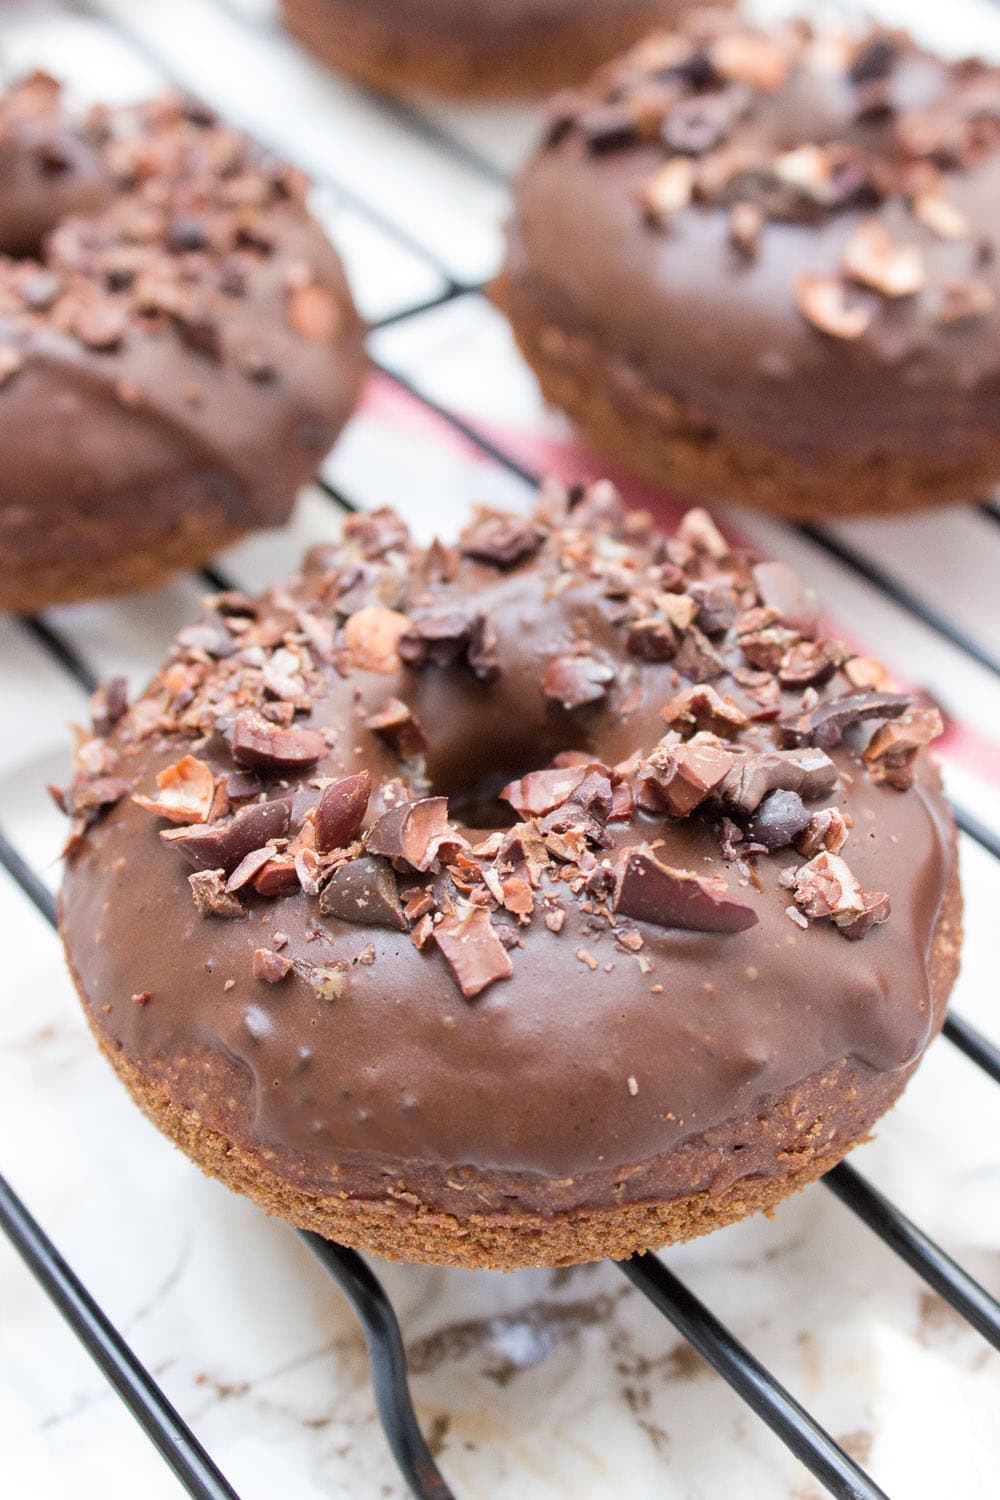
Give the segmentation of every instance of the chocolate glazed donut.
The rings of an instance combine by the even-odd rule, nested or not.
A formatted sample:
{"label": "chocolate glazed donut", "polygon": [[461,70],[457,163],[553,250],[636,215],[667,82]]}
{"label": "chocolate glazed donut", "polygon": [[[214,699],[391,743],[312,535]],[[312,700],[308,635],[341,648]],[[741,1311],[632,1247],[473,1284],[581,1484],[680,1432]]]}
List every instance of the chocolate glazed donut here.
{"label": "chocolate glazed donut", "polygon": [[526,96],[585,78],[592,69],[655,26],[673,22],[686,7],[685,0],[498,0],[349,0],[281,0],[286,26],[328,63],[378,89],[424,88],[450,95]]}
{"label": "chocolate glazed donut", "polygon": [[789,516],[821,519],[863,510],[878,513],[979,495],[1000,481],[1000,259],[1000,69],[973,62],[946,64],[898,33],[816,34],[804,22],[767,33],[695,12],[678,32],[650,37],[575,95],[554,101],[549,137],[518,184],[498,298],[549,400],[568,411],[600,445],[638,473],[688,492],[743,501]]}
{"label": "chocolate glazed donut", "polygon": [[894,690],[879,666],[820,633],[815,599],[785,566],[732,554],[704,512],[693,512],[669,541],[599,484],[587,492],[546,489],[533,519],[483,512],[454,547],[415,548],[392,512],[350,519],[342,544],[315,550],[301,575],[260,600],[221,595],[179,639],[167,666],[130,710],[119,679],[95,697],[95,735],[80,747],[76,777],[60,798],[73,821],[61,907],[61,932],[88,1019],[107,1057],[150,1118],[208,1172],[297,1224],[392,1257],[475,1266],[559,1264],[630,1252],[701,1233],[774,1203],[831,1167],[895,1100],[940,1024],[959,958],[960,916],[952,821],[924,747],[940,728],[938,714]]}
{"label": "chocolate glazed donut", "polygon": [[5,455],[0,482],[0,607],[23,609],[155,583],[177,568],[196,565],[249,529],[286,520],[298,488],[313,473],[356,401],[364,368],[362,333],[338,257],[306,207],[304,180],[193,103],[167,97],[134,110],[95,110],[81,122],[66,114],[56,82],[38,74],[0,100],[0,437]]}

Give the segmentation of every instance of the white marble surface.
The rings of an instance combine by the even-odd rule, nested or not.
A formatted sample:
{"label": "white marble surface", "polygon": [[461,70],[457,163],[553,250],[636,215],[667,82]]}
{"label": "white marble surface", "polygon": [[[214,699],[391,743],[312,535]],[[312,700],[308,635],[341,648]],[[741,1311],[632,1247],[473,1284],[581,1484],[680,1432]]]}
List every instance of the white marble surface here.
{"label": "white marble surface", "polygon": [[[375,1418],[362,1341],[344,1300],[291,1231],[201,1177],[140,1118],[89,1042],[51,932],[9,880],[0,878],[4,976],[0,1021],[0,1166],[247,1500],[400,1497],[403,1492]],[[376,1264],[397,1306],[409,1349],[418,1414],[462,1500],[719,1500],[815,1500],[819,1487],[610,1266],[502,1276]],[[268,0],[192,0],[161,6],[99,0],[105,18],[30,3],[0,9],[0,71],[45,64],[68,76],[81,96],[135,97],[173,70],[330,180],[328,200],[366,311],[375,318],[435,295],[443,270],[475,279],[492,268],[505,192],[449,158],[406,120],[316,68],[266,26]],[[876,1476],[894,1500],[993,1497],[1000,1468],[1000,1366],[987,1347],[818,1184],[777,1213],[667,1254],[668,1262]],[[181,1491],[0,1236],[0,1493],[50,1500],[158,1500]],[[853,1161],[994,1292],[1000,1292],[1000,1092],[944,1042],[937,1042],[903,1101]],[[743,533],[794,561],[836,604],[846,626],[936,693],[960,723],[947,744],[949,786],[1000,828],[1000,685],[979,665],[784,526],[738,517]],[[478,298],[469,298],[376,337],[377,357],[434,398],[455,406],[532,462],[586,463],[517,362],[504,327]],[[358,504],[398,503],[421,530],[453,531],[474,497],[524,503],[523,485],[479,456],[382,378],[329,464],[329,475]],[[0,622],[0,828],[53,885],[61,822],[40,788],[66,774],[66,721],[83,716],[83,693],[17,622]],[[962,623],[988,648],[1000,649],[994,580],[1000,563],[1000,528],[972,512],[844,528],[849,540],[919,594],[941,603],[942,560]],[[51,612],[98,673],[124,668],[137,689],[198,597],[198,582],[185,578],[151,595]],[[969,934],[955,1008],[996,1036],[998,865],[963,839]],[[291,529],[248,540],[222,561],[239,582],[257,587],[338,524],[332,504],[316,490],[304,496]],[[416,101],[414,106],[502,170],[513,168],[535,125],[529,111],[457,110]],[[964,45],[970,27],[994,46],[1000,25],[990,7],[967,0],[950,6],[906,5],[906,15]],[[414,239],[402,249],[384,229],[386,221]]]}

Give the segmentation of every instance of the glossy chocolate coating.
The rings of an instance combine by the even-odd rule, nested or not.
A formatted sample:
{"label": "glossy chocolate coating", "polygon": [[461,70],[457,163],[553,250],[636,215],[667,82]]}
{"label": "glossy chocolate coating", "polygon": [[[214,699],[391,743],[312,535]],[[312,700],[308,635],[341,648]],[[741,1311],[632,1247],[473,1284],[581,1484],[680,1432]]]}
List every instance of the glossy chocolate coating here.
{"label": "glossy chocolate coating", "polygon": [[[697,199],[657,227],[647,221],[638,192],[672,154],[660,141],[641,140],[596,152],[589,148],[582,129],[572,125],[535,156],[520,181],[510,224],[505,278],[517,305],[568,337],[585,334],[651,392],[662,390],[703,416],[708,438],[716,429],[811,464],[828,455],[855,460],[896,453],[931,463],[960,463],[996,441],[1000,364],[1000,268],[993,250],[1000,223],[1000,155],[991,145],[941,175],[942,191],[970,226],[965,234],[946,240],[913,217],[904,194],[892,192],[877,206],[844,205],[800,217],[771,218],[763,225],[752,255],[740,254],[731,237],[730,202]],[[1000,73],[985,69],[973,77],[901,41],[887,85],[892,110],[859,120],[859,92],[844,72],[850,55],[839,38],[793,45],[788,79],[776,90],[753,89],[722,147],[774,157],[802,146],[838,143],[865,151],[885,167],[898,161],[900,123],[939,113],[956,121],[974,106],[994,120],[1000,104]],[[800,272],[839,276],[844,248],[860,223],[876,216],[896,243],[919,246],[927,283],[916,295],[889,299],[855,288],[854,295],[878,310],[859,339],[833,338],[810,324],[796,302],[795,281]],[[938,316],[945,287],[974,277],[995,300],[987,312],[942,326]],[[636,71],[628,59],[599,75],[579,106],[580,118]]]}
{"label": "glossy chocolate coating", "polygon": [[[96,583],[122,550],[155,555],[163,537],[174,541],[197,523],[222,538],[285,519],[299,486],[312,474],[354,405],[363,371],[362,329],[336,252],[304,204],[304,184],[256,147],[203,112],[172,101],[75,120],[62,106],[56,87],[45,80],[23,85],[7,102],[12,114],[0,136],[0,248],[18,259],[0,262],[0,432],[5,458],[0,485],[0,561],[11,575],[75,564],[82,578],[92,569]],[[323,299],[321,326],[296,326],[293,300],[303,284],[308,296]],[[39,94],[46,108],[23,117],[16,101]],[[45,165],[54,152],[62,166]]]}
{"label": "glossy chocolate coating", "polygon": [[[314,898],[299,892],[270,902],[251,895],[243,921],[205,920],[192,905],[185,862],[160,839],[157,820],[126,798],[86,832],[67,869],[61,923],[69,956],[98,1033],[148,1076],[166,1078],[176,1103],[197,1104],[209,1127],[213,1112],[186,1060],[221,1053],[247,1082],[235,1135],[244,1148],[276,1151],[289,1175],[310,1186],[327,1183],[333,1164],[491,1168],[579,1184],[568,1192],[586,1202],[587,1177],[656,1157],[847,1057],[889,1075],[914,1061],[933,1030],[927,962],[939,909],[953,876],[953,828],[935,771],[922,755],[915,784],[907,792],[874,783],[857,752],[865,736],[831,751],[843,778],[830,800],[854,821],[844,853],[863,887],[889,893],[892,917],[860,942],[849,942],[828,922],[794,923],[779,873],[803,860],[790,848],[756,861],[760,887],[737,880],[721,854],[714,820],[632,816],[608,825],[610,860],[618,848],[659,838],[664,862],[723,879],[759,918],[748,930],[726,934],[685,931],[641,922],[642,964],[592,918],[594,904],[558,885],[566,922],[557,934],[534,916],[511,951],[512,975],[467,1001],[433,942],[419,952],[406,933],[323,917]],[[535,557],[506,571],[464,560],[453,582],[425,586],[420,555],[414,553],[395,602],[484,611],[496,630],[499,676],[484,684],[461,665],[381,672],[325,668],[304,725],[335,730],[333,748],[313,770],[277,778],[268,795],[293,795],[293,827],[318,796],[310,781],[370,769],[376,784],[401,772],[393,752],[361,723],[394,695],[409,705],[427,737],[426,784],[449,797],[460,831],[462,802],[569,749],[585,750],[610,765],[652,745],[665,729],[659,711],[681,681],[672,665],[628,659],[604,587],[588,576],[565,579],[555,538]],[[581,712],[557,710],[539,689],[546,664],[582,634],[619,673],[609,701]],[[119,774],[148,793],[153,775],[191,744],[159,734],[134,742],[135,724],[165,699],[162,679],[112,736]],[[275,931],[288,936],[282,954],[313,965],[346,964],[341,996],[323,1000],[296,974],[273,986],[252,978],[251,952],[271,945]],[[224,742],[215,736],[192,751],[220,772],[234,769]],[[314,573],[280,596],[314,608]],[[746,729],[746,743],[771,747],[774,727],[766,721]],[[851,689],[839,671],[821,692],[835,696]],[[743,702],[741,688],[726,674],[713,685]],[[783,694],[783,710],[797,708],[801,694]]]}

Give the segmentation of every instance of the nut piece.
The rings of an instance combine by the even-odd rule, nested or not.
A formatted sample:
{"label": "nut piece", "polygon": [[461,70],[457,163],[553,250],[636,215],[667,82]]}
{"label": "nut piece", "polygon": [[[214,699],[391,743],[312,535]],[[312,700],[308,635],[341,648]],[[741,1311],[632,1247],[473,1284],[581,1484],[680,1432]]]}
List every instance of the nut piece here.
{"label": "nut piece", "polygon": [[190,755],[186,755],[177,762],[164,768],[155,777],[161,794],[156,800],[135,793],[132,800],[148,811],[177,824],[193,824],[206,822],[211,812],[215,793],[215,783],[213,773],[207,764]]}
{"label": "nut piece", "polygon": [[892,298],[915,295],[926,285],[926,273],[922,254],[918,246],[894,244],[884,224],[879,219],[866,219],[855,228],[844,247],[841,262],[845,273],[854,280]]}
{"label": "nut piece", "polygon": [[344,638],[354,668],[388,674],[398,670],[402,666],[398,649],[401,638],[412,629],[412,621],[405,615],[380,605],[367,605],[348,617],[344,627]]}
{"label": "nut piece", "polygon": [[315,825],[316,848],[321,853],[347,846],[358,836],[372,791],[372,777],[367,769],[359,773],[333,782],[325,788],[316,810]]}
{"label": "nut piece", "polygon": [[837,277],[811,273],[799,273],[794,280],[795,296],[799,310],[815,328],[831,336],[848,341],[860,339],[870,326],[873,316],[872,310],[851,299],[843,282]]}
{"label": "nut piece", "polygon": [[665,227],[673,216],[691,203],[696,167],[691,157],[677,156],[669,160],[654,175],[639,186],[637,193],[649,222],[660,227]]}

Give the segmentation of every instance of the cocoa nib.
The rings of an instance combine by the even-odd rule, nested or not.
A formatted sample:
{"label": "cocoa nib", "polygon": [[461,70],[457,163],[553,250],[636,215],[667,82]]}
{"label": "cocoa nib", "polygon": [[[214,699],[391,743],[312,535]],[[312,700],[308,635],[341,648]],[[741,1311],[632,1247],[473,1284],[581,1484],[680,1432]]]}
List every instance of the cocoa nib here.
{"label": "cocoa nib", "polygon": [[791,845],[810,826],[811,816],[798,793],[790,790],[778,789],[767,795],[761,802],[747,829],[747,838],[771,852]]}
{"label": "cocoa nib", "polygon": [[566,711],[598,702],[605,698],[615,675],[613,668],[589,655],[567,655],[559,656],[550,661],[543,676],[542,689],[546,697],[560,704]]}
{"label": "cocoa nib", "polygon": [[660,712],[660,716],[669,724],[730,736],[748,723],[747,717],[737,705],[727,698],[722,698],[714,688],[707,684],[699,684],[687,687],[670,699]]}
{"label": "cocoa nib", "polygon": [[517,780],[507,784],[499,794],[506,801],[523,817],[541,817],[566,802],[580,786],[586,775],[586,764],[563,767],[556,767],[528,773]]}
{"label": "cocoa nib", "polygon": [[463,995],[472,999],[497,980],[509,978],[513,972],[511,960],[485,908],[462,902],[457,911],[443,917],[433,929],[433,935],[438,947],[452,970]]}
{"label": "cocoa nib", "polygon": [[115,676],[99,685],[90,698],[89,709],[94,735],[105,737],[124,715],[127,709],[127,683],[124,676]]}
{"label": "cocoa nib", "polygon": [[651,848],[635,846],[622,850],[617,864],[613,906],[616,911],[626,916],[664,926],[704,932],[736,933],[755,925],[759,920],[753,908],[732,895],[725,881],[719,876],[704,876],[663,864]]}
{"label": "cocoa nib", "polygon": [[916,708],[891,723],[882,724],[862,754],[873,780],[903,790],[912,786],[916,768],[915,763],[919,750],[943,733],[944,727],[940,713],[934,708]]}
{"label": "cocoa nib", "polygon": [[825,752],[817,748],[806,747],[801,749],[769,752],[753,752],[739,757],[719,787],[719,791],[724,800],[744,815],[754,812],[768,793],[777,790],[795,791],[805,798],[813,798],[830,794],[837,781],[837,769]]}
{"label": "cocoa nib", "polygon": [[377,734],[386,741],[400,758],[407,759],[422,753],[426,747],[426,740],[420,725],[409,706],[396,697],[390,697],[380,711],[364,719],[365,728]]}
{"label": "cocoa nib", "polygon": [[185,827],[161,831],[161,839],[179,851],[198,871],[220,871],[229,876],[247,856],[276,839],[283,837],[287,831],[291,815],[291,800],[284,798],[256,804],[239,811],[227,824]]}
{"label": "cocoa nib", "polygon": [[650,617],[632,621],[627,624],[626,648],[630,655],[649,662],[660,662],[669,660],[675,655],[678,643],[676,633],[669,620]]}
{"label": "cocoa nib", "polygon": [[823,850],[795,872],[793,891],[795,904],[806,916],[815,919],[830,917],[842,935],[852,940],[862,939],[876,923],[883,923],[888,919],[891,910],[889,898],[884,892],[865,893],[850,868],[841,857]]}
{"label": "cocoa nib", "polygon": [[814,591],[803,584],[787,564],[780,562],[763,562],[752,567],[752,575],[763,606],[777,610],[784,624],[809,639],[815,635],[819,617],[818,598]]}
{"label": "cocoa nib", "polygon": [[481,612],[469,618],[458,611],[428,614],[414,619],[410,628],[399,640],[397,649],[402,660],[414,668],[420,669],[431,666],[445,669],[463,663],[481,681],[493,681],[499,673],[496,633],[487,616]]}
{"label": "cocoa nib", "polygon": [[812,744],[827,750],[840,743],[845,730],[855,724],[871,718],[893,719],[906,712],[913,700],[907,695],[884,692],[868,691],[843,695],[823,702],[807,713],[781,720],[779,725],[783,742],[790,746]]}
{"label": "cocoa nib", "polygon": [[314,764],[327,752],[326,742],[318,732],[302,727],[278,725],[249,710],[245,710],[236,715],[231,732],[231,748],[234,759],[241,765],[268,770],[298,770]]}
{"label": "cocoa nib", "polygon": [[404,931],[407,925],[400,901],[395,873],[388,861],[369,854],[345,862],[336,867],[320,894],[320,908],[324,913],[349,922]]}
{"label": "cocoa nib", "polygon": [[229,919],[243,918],[245,911],[236,895],[225,891],[224,871],[217,869],[197,871],[188,877],[189,883],[196,906],[202,916]]}
{"label": "cocoa nib", "polygon": [[402,804],[384,813],[367,832],[366,845],[369,852],[405,862],[421,872],[426,872],[433,868],[441,857],[447,858],[466,847],[466,843],[449,822],[447,797],[435,797]]}
{"label": "cocoa nib", "polygon": [[255,979],[271,984],[279,983],[290,973],[293,967],[292,960],[269,949],[261,948],[254,951],[252,961],[252,972]]}
{"label": "cocoa nib", "polygon": [[372,779],[369,770],[330,783],[324,790],[316,809],[315,826],[315,841],[317,850],[321,853],[347,846],[355,839],[360,831],[372,789]]}
{"label": "cocoa nib", "polygon": [[687,743],[663,741],[638,766],[636,776],[636,800],[643,811],[664,812],[676,817],[687,817],[724,778],[732,768],[735,757],[733,752],[710,740],[699,743],[697,739]]}
{"label": "cocoa nib", "polygon": [[459,540],[462,554],[468,558],[504,569],[510,568],[534,554],[540,546],[545,534],[531,520],[506,513],[483,512],[461,534]]}

